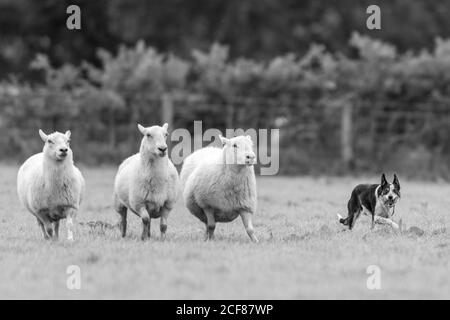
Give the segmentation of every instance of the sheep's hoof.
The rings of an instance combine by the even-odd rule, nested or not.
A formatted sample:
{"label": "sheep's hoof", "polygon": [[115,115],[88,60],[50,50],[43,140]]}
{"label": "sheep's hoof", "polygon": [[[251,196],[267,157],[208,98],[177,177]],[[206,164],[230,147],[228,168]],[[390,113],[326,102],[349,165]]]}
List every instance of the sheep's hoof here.
{"label": "sheep's hoof", "polygon": [[146,234],[142,234],[141,239],[143,241],[149,240],[150,239],[150,235]]}
{"label": "sheep's hoof", "polygon": [[51,229],[47,229],[46,231],[47,235],[46,239],[52,239],[53,237],[53,230]]}

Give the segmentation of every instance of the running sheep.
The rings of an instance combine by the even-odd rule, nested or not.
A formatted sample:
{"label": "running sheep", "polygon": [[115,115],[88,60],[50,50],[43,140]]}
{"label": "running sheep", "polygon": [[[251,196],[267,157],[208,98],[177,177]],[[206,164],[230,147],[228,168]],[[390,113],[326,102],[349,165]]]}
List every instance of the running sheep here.
{"label": "running sheep", "polygon": [[73,240],[73,219],[79,209],[85,189],[85,181],[80,171],[73,163],[73,155],[70,145],[70,140],[71,132],[67,131],[65,134],[57,132],[47,135],[40,129],[38,133],[45,144],[42,152],[34,155],[27,159],[19,169],[17,179],[17,188],[19,199],[22,204],[29,212],[35,216],[45,239],[53,238],[57,239],[59,235],[59,227],[61,219],[67,218],[66,223],[68,235],[68,240]]}
{"label": "running sheep", "polygon": [[114,207],[121,217],[120,226],[122,237],[126,237],[127,221],[127,211],[129,210],[134,213],[142,219],[143,228],[141,238],[143,241],[150,237],[150,223],[151,219],[160,218],[160,226],[161,238],[164,239],[166,232],[168,215],[175,205],[178,193],[178,174],[176,169],[168,157],[166,139],[168,135],[168,124],[167,123],[162,126],[154,126],[145,128],[138,123],[138,128],[143,136],[139,153],[128,158],[120,165],[115,179],[114,190]]}
{"label": "running sheep", "polygon": [[216,222],[231,222],[240,215],[248,235],[253,242],[258,242],[252,223],[252,218],[257,206],[256,182],[253,166],[257,160],[253,149],[253,144],[250,136],[240,136],[229,139],[219,136],[224,148],[209,147],[198,150],[185,159],[180,175],[183,191],[183,198],[189,211],[206,225],[206,231],[205,240],[213,239]]}

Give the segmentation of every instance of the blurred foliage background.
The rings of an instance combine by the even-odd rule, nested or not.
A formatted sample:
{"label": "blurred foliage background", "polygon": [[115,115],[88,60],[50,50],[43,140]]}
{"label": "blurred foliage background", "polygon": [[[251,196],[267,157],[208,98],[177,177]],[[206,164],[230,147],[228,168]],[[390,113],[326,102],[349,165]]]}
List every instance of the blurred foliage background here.
{"label": "blurred foliage background", "polygon": [[[394,171],[410,176],[429,179],[450,179],[450,41],[446,40],[450,33],[450,1],[400,0],[383,1],[329,0],[280,1],[272,0],[221,1],[213,0],[180,1],[109,0],[83,1],[45,0],[0,0],[0,160],[20,161],[43,147],[36,133],[39,127],[48,131],[72,129],[76,159],[88,164],[117,163],[138,148],[137,120],[147,125],[167,120],[175,127],[192,129],[194,120],[203,120],[203,128],[280,128],[280,172],[286,174],[341,174],[365,172]],[[71,31],[66,28],[66,9],[71,3],[81,6],[82,31]],[[366,7],[377,3],[381,8],[382,30],[366,30]]]}

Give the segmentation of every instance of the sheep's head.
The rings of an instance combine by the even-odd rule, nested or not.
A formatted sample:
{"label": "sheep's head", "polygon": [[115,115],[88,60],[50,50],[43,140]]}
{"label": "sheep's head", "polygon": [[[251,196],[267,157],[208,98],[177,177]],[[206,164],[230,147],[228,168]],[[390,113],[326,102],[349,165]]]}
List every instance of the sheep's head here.
{"label": "sheep's head", "polygon": [[72,151],[70,147],[70,140],[71,132],[67,130],[65,134],[59,132],[55,132],[51,134],[47,135],[41,130],[39,130],[39,134],[41,138],[45,144],[43,150],[44,155],[58,162],[62,162],[68,159],[72,159]]}
{"label": "sheep's head", "polygon": [[223,145],[225,154],[225,158],[226,164],[234,164],[251,166],[256,163],[256,156],[253,150],[253,143],[250,136],[239,136],[229,139],[220,136],[220,139]]}
{"label": "sheep's head", "polygon": [[165,157],[167,154],[167,149],[168,149],[167,145],[166,140],[168,136],[168,124],[166,123],[162,126],[152,126],[146,128],[139,124],[138,123],[138,128],[144,137],[143,138],[141,144],[141,152],[149,153],[156,155],[160,157]]}

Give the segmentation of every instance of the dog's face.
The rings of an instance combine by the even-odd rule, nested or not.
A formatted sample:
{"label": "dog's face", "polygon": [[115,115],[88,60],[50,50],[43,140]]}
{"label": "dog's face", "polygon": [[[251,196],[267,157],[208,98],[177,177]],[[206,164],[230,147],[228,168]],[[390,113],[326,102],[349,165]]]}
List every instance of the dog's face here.
{"label": "dog's face", "polygon": [[382,174],[380,187],[378,190],[378,196],[385,205],[389,207],[394,207],[397,202],[400,198],[400,183],[395,173],[393,183],[389,183],[386,179],[385,174]]}

